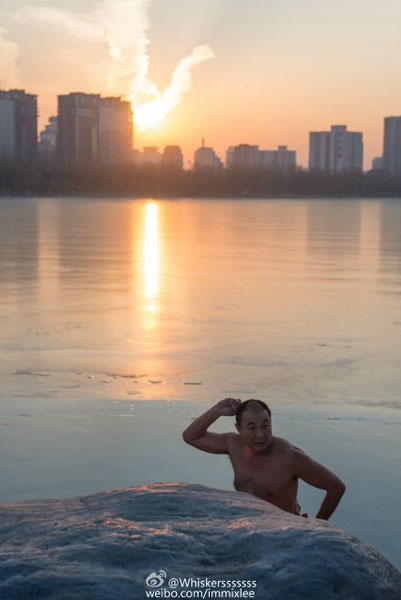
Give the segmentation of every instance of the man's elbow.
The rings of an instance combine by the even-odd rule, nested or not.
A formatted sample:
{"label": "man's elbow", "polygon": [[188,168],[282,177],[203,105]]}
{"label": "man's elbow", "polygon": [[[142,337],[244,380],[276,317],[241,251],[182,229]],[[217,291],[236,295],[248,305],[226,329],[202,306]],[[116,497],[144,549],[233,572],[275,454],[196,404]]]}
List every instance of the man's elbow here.
{"label": "man's elbow", "polygon": [[341,498],[344,494],[346,490],[346,486],[344,482],[339,479],[332,483],[333,484],[328,487],[327,491],[332,493]]}
{"label": "man's elbow", "polygon": [[182,437],[185,443],[186,442],[187,444],[191,444],[192,440],[186,431],[186,430],[182,433]]}
{"label": "man's elbow", "polygon": [[340,480],[339,487],[339,493],[343,496],[346,490],[346,486],[344,482]]}

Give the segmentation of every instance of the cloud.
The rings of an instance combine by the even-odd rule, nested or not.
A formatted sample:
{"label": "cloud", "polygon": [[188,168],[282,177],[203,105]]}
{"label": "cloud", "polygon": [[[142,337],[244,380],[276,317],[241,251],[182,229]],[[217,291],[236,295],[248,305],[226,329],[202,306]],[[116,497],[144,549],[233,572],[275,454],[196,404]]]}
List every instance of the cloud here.
{"label": "cloud", "polygon": [[[108,76],[109,87],[112,89],[121,87],[122,79],[125,83],[124,93],[131,94],[139,87],[148,88],[147,75],[149,67],[149,58],[147,50],[149,39],[147,32],[150,26],[148,15],[148,10],[153,0],[104,0],[97,5],[93,12],[94,17],[103,28],[105,41],[108,47],[108,53],[111,60],[111,66]],[[149,90],[154,86],[150,85]]]}
{"label": "cloud", "polygon": [[214,51],[207,45],[203,45],[195,47],[190,55],[180,61],[178,65],[175,69],[169,86],[164,93],[163,97],[170,109],[179,104],[182,98],[183,94],[191,88],[192,84],[191,69],[195,66],[215,57]]}
{"label": "cloud", "polygon": [[9,88],[16,87],[19,85],[20,77],[19,69],[17,63],[19,55],[19,48],[18,44],[7,39],[9,34],[7,30],[0,26],[0,87]]}
{"label": "cloud", "polygon": [[64,29],[70,35],[78,39],[90,42],[100,42],[104,39],[102,27],[98,23],[94,22],[89,15],[77,16],[67,11],[43,6],[27,6],[22,9],[20,16],[24,19],[31,20],[31,19]]}
{"label": "cloud", "polygon": [[105,74],[105,84],[109,93],[123,95],[129,98],[133,104],[137,123],[143,128],[148,128],[157,122],[182,101],[182,97],[192,86],[191,70],[197,65],[214,57],[214,51],[207,45],[195,47],[191,54],[180,61],[174,70],[170,84],[162,93],[156,84],[148,78],[149,64],[148,46],[150,42],[148,32],[150,26],[148,11],[153,0],[101,0],[90,13],[78,15],[64,10],[41,6],[24,8],[21,14],[24,18],[33,19],[64,30],[67,34],[84,41],[106,44],[109,60]]}
{"label": "cloud", "polygon": [[142,130],[157,126],[166,115],[171,110],[181,103],[183,95],[192,87],[192,79],[191,70],[194,66],[215,57],[215,55],[212,49],[206,45],[202,45],[194,48],[191,54],[180,61],[173,73],[170,84],[166,90],[161,94],[155,85],[153,91],[154,98],[147,102],[140,104],[135,101],[135,95],[141,93],[141,88],[139,84],[132,94],[136,108],[136,122]]}
{"label": "cloud", "polygon": [[46,24],[53,28],[58,27],[64,30],[69,36],[88,42],[102,43],[106,45],[109,61],[106,78],[107,89],[111,93],[118,93],[130,96],[139,90],[150,95],[155,94],[155,85],[146,78],[149,68],[149,58],[147,48],[149,44],[148,30],[150,26],[148,15],[148,10],[153,0],[103,0],[98,2],[89,14],[75,14],[65,10],[43,6],[32,6],[26,7],[20,12],[21,17],[28,20],[32,19]]}

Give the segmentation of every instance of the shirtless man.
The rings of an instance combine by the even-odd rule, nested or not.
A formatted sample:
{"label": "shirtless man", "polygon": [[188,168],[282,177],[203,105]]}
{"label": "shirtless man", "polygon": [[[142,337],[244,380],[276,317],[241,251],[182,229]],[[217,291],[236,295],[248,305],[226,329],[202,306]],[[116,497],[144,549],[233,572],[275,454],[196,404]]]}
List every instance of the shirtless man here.
{"label": "shirtless man", "polygon": [[[191,423],[182,434],[185,442],[205,452],[229,455],[234,471],[234,486],[237,491],[246,492],[269,502],[290,513],[299,514],[300,508],[297,500],[298,478],[315,487],[325,490],[326,494],[315,518],[327,520],[332,515],[345,491],[345,485],[335,474],[284,439],[273,435],[272,430],[271,411],[263,401],[252,399],[242,403],[239,399],[225,398]],[[239,433],[226,433],[220,434],[207,431],[210,425],[221,416],[233,416],[236,415],[236,428]]]}

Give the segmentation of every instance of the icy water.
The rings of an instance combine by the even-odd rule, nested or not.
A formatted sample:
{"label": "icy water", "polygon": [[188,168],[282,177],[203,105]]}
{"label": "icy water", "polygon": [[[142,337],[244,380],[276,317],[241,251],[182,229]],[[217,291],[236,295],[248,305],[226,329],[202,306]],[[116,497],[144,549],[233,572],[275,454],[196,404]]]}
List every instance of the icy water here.
{"label": "icy water", "polygon": [[[232,472],[227,457],[202,453],[184,444],[180,434],[191,420],[223,397],[261,398],[272,406],[275,433],[289,439],[338,473],[348,485],[347,493],[331,521],[376,547],[399,568],[401,560],[398,544],[401,441],[401,199],[333,200],[153,199],[0,198],[0,354],[0,453],[1,501],[70,496],[154,481],[191,481],[232,490]],[[302,507],[312,515],[323,495],[305,485],[299,490]],[[233,430],[233,419],[222,418],[212,427],[216,432]]]}

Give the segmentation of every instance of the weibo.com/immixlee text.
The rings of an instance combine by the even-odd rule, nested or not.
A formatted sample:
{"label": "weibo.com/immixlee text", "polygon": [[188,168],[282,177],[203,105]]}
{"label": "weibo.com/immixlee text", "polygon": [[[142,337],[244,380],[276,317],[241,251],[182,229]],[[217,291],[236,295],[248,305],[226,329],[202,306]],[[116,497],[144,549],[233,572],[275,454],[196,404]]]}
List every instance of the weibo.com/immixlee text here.
{"label": "weibo.com/immixlee text", "polygon": [[216,580],[207,577],[203,578],[199,577],[168,577],[165,571],[160,570],[151,572],[146,578],[146,598],[173,599],[200,599],[204,600],[215,599],[256,598],[257,580],[252,580],[220,579]]}

